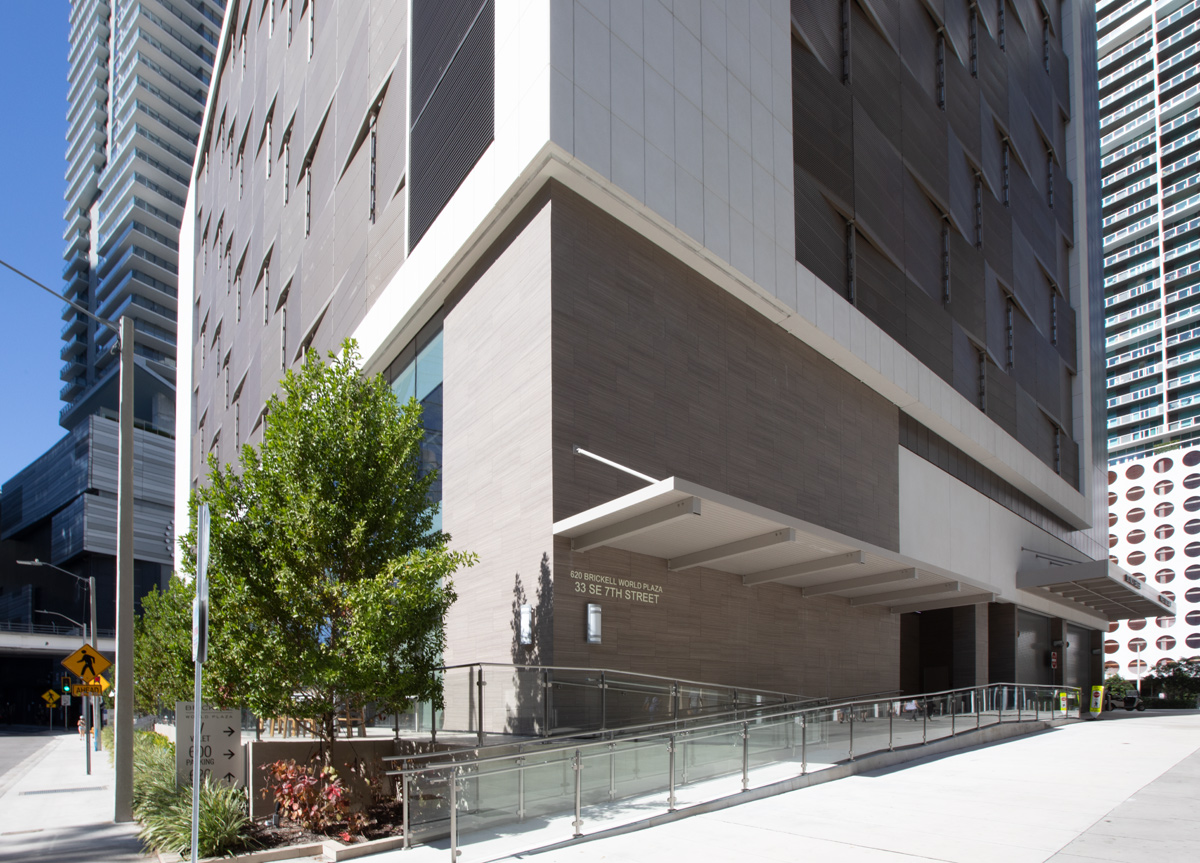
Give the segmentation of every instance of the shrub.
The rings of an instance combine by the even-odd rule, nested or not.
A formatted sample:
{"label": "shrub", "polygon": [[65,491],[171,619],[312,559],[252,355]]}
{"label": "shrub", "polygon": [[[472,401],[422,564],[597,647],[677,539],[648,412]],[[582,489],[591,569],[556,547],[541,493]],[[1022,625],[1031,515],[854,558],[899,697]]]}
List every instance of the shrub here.
{"label": "shrub", "polygon": [[327,833],[334,825],[346,823],[348,833],[359,833],[365,824],[366,818],[362,812],[351,810],[349,791],[333,767],[328,766],[320,767],[314,764],[302,765],[291,759],[273,762],[264,766],[268,781],[262,795],[272,795],[283,816],[312,832]]}
{"label": "shrub", "polygon": [[[245,790],[223,786],[206,775],[202,780],[200,796],[199,857],[227,856],[252,847],[255,843],[247,834],[250,823]],[[147,848],[155,851],[172,852],[185,856],[190,855],[192,794],[190,785],[171,789],[175,793],[148,796],[136,814],[143,827],[138,836]]]}

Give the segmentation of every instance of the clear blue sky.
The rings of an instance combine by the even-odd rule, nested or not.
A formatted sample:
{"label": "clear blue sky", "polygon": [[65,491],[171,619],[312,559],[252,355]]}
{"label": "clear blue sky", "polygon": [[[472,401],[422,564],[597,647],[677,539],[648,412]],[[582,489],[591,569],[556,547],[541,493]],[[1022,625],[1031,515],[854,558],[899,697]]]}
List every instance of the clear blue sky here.
{"label": "clear blue sky", "polygon": [[[0,31],[0,257],[56,290],[62,289],[66,105],[69,3],[64,0],[23,0],[5,4],[5,22]],[[61,437],[64,431],[58,425],[62,303],[0,267],[0,431],[0,483],[7,480]]]}

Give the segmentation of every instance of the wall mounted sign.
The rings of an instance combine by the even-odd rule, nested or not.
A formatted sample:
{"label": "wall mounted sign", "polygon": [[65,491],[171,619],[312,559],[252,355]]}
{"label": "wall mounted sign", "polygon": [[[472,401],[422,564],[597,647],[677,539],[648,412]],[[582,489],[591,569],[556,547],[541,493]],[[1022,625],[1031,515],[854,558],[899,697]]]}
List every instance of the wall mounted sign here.
{"label": "wall mounted sign", "polygon": [[578,570],[571,570],[570,573],[575,593],[592,597],[608,599],[616,599],[647,604],[658,604],[663,592],[661,585]]}

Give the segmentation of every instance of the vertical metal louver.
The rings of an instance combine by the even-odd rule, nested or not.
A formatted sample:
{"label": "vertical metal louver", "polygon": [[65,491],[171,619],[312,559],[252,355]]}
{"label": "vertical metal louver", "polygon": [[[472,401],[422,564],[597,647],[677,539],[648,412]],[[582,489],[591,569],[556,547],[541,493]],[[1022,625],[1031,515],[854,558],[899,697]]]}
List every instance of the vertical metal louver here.
{"label": "vertical metal louver", "polygon": [[419,0],[413,7],[412,84],[409,186],[409,249],[416,245],[494,138],[494,0],[435,0]]}

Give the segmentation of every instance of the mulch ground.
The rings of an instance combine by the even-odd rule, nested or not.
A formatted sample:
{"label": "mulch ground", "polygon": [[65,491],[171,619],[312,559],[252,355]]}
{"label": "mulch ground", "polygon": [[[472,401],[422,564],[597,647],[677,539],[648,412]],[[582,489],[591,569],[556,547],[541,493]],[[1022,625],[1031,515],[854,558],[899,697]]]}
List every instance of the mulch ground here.
{"label": "mulch ground", "polygon": [[347,844],[351,844],[403,835],[401,805],[399,801],[388,799],[377,804],[369,811],[370,823],[360,834],[349,834],[345,832],[345,825],[337,825],[325,834],[314,833],[286,819],[281,820],[278,826],[273,825],[271,818],[255,819],[251,838],[263,848],[271,848],[313,843],[331,839]]}

